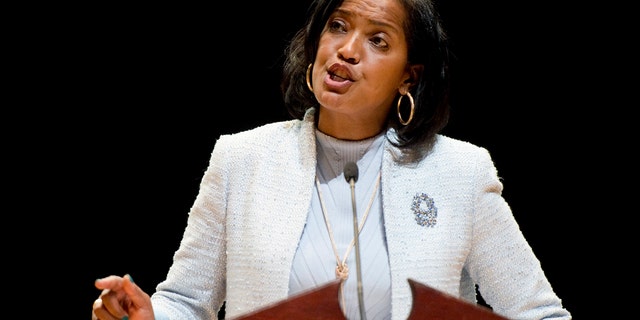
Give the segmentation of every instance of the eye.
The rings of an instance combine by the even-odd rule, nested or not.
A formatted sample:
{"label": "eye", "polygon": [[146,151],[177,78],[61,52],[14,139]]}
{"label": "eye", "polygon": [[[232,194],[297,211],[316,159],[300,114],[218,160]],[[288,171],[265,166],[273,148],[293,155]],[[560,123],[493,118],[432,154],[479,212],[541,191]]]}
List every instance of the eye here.
{"label": "eye", "polygon": [[376,47],[384,49],[388,48],[388,44],[382,37],[378,36],[373,36],[375,37],[371,37],[369,41]]}
{"label": "eye", "polygon": [[331,20],[333,21],[329,21],[327,25],[328,29],[332,32],[344,32],[346,31],[346,27],[344,22],[339,20]]}

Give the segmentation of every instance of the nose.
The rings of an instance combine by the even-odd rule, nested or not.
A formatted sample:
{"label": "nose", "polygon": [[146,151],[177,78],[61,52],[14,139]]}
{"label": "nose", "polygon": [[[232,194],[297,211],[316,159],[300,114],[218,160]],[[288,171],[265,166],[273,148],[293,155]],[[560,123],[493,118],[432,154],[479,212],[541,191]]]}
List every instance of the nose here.
{"label": "nose", "polygon": [[360,59],[360,55],[358,41],[358,36],[353,33],[350,37],[346,37],[344,42],[338,50],[338,54],[339,58],[351,64],[355,64],[359,63]]}

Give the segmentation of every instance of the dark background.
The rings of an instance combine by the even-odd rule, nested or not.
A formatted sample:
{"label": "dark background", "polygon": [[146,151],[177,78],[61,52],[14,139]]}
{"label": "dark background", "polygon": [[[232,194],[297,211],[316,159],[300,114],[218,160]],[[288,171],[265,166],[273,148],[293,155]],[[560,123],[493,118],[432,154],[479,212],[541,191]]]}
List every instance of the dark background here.
{"label": "dark background", "polygon": [[[29,161],[11,157],[25,167],[18,189],[25,198],[19,204],[28,221],[35,224],[36,244],[17,249],[18,265],[53,272],[53,278],[40,273],[37,282],[48,300],[61,301],[55,313],[70,319],[89,319],[93,301],[99,294],[92,281],[110,274],[129,274],[149,294],[166,274],[185,227],[188,212],[217,136],[287,118],[278,89],[283,48],[295,30],[302,25],[308,1],[293,1],[285,5],[268,2],[227,4],[215,7],[177,3],[121,6],[92,4],[84,7],[56,8],[54,18],[45,7],[36,11],[46,19],[35,26],[23,24],[30,36],[20,41],[30,49],[14,48],[21,57],[15,83],[27,83],[38,90],[18,91],[20,118],[5,117],[8,126],[15,120],[30,123],[34,129],[22,128],[20,145]],[[590,313],[596,273],[592,259],[600,240],[586,235],[599,225],[592,213],[605,211],[605,173],[600,169],[607,144],[599,135],[607,108],[602,106],[602,66],[591,41],[596,35],[590,19],[575,7],[507,1],[481,2],[440,1],[440,9],[456,55],[452,119],[444,134],[486,147],[492,154],[505,187],[504,194],[559,297],[578,320]]]}

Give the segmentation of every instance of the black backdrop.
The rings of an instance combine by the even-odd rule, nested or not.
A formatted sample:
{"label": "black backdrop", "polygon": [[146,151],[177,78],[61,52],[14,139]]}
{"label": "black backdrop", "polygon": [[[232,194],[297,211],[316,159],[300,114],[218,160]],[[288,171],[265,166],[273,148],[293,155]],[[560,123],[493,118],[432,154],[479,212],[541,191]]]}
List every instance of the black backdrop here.
{"label": "black backdrop", "polygon": [[[74,8],[82,14],[65,13],[50,28],[41,28],[51,59],[40,63],[48,71],[50,86],[41,93],[57,103],[39,115],[52,118],[34,148],[48,165],[33,165],[32,171],[46,170],[55,173],[44,186],[55,196],[43,200],[48,210],[59,212],[39,219],[47,236],[37,254],[57,254],[41,266],[54,268],[62,278],[57,280],[73,295],[60,297],[73,305],[60,314],[72,319],[88,319],[92,302],[100,292],[92,286],[94,279],[111,274],[130,274],[143,289],[151,293],[167,272],[186,223],[187,214],[216,139],[221,134],[247,129],[264,123],[287,118],[278,90],[282,50],[288,39],[302,23],[308,1],[295,1],[286,5],[235,3],[214,7],[185,4],[163,4]],[[559,296],[578,319],[585,315],[590,285],[577,270],[586,262],[589,249],[581,228],[575,226],[592,207],[592,188],[597,172],[586,178],[579,164],[589,166],[595,162],[584,140],[591,140],[593,119],[585,119],[582,108],[592,102],[587,88],[588,76],[579,57],[586,53],[581,33],[566,24],[570,9],[541,7],[515,1],[482,2],[440,1],[441,11],[457,57],[452,118],[444,133],[489,148],[505,185],[504,194]],[[57,243],[56,249],[48,249],[47,243]]]}

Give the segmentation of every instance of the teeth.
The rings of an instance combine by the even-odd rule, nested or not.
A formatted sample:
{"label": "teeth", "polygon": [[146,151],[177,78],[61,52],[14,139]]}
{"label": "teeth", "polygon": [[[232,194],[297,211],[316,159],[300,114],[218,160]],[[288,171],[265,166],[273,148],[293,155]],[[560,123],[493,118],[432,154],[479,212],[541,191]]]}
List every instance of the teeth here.
{"label": "teeth", "polygon": [[338,78],[346,80],[347,78],[346,76],[337,74],[334,73],[332,76],[332,78]]}

